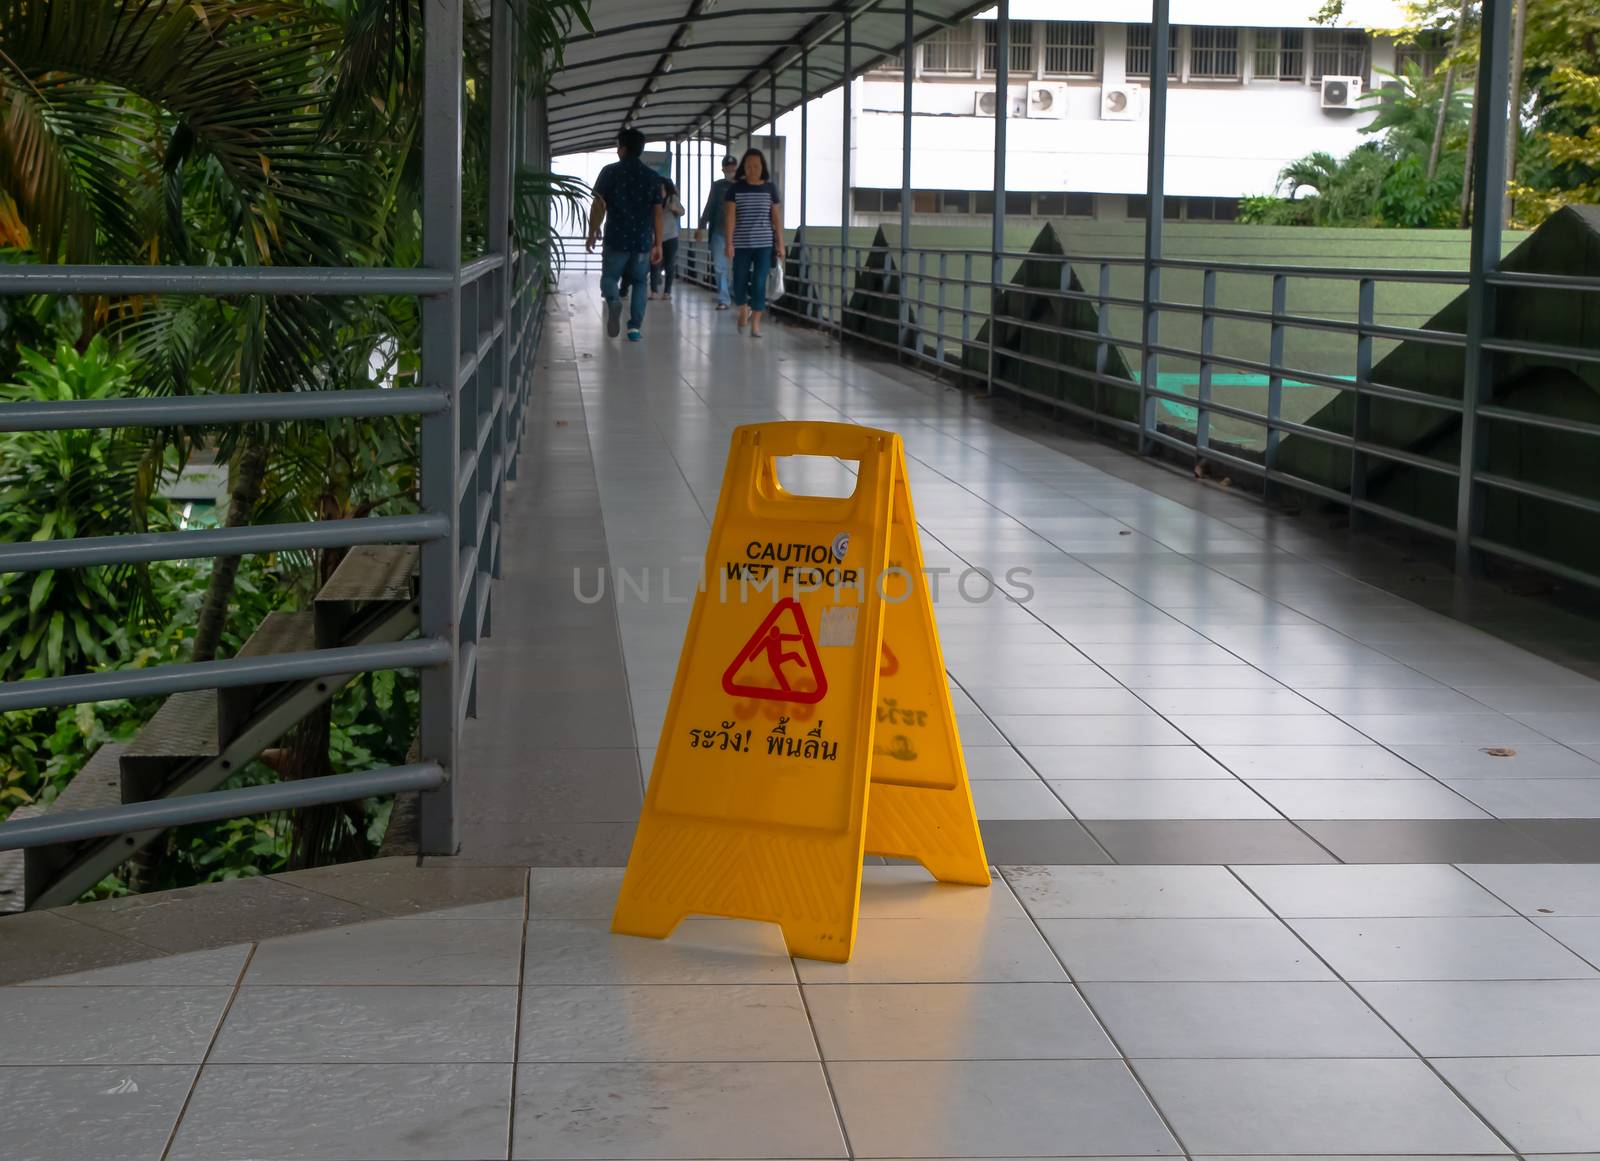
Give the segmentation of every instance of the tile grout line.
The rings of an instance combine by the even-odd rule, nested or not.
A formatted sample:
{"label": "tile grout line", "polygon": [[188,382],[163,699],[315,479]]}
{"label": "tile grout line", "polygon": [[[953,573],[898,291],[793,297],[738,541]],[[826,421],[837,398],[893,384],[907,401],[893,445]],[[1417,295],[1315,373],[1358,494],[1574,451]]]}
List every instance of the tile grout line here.
{"label": "tile grout line", "polygon": [[[1600,972],[1600,957],[1591,957],[1570,946],[1567,942],[1544,928],[1531,916],[1525,914],[1507,899],[1465,868],[1469,864],[1451,863],[1452,867],[1492,897],[1509,908],[1515,916],[1520,917],[1547,938],[1550,939],[1589,966]],[[1580,865],[1584,864],[1559,863],[1546,865],[1559,866]],[[1566,918],[1583,918],[1578,916],[1566,916]],[[1515,864],[1494,864],[1498,865],[1517,865]],[[1562,916],[1552,916],[1552,918],[1562,918]]]}
{"label": "tile grout line", "polygon": [[820,1043],[820,1038],[806,993],[806,988],[791,954],[788,958],[794,978],[794,985],[798,993],[817,1054],[817,1062],[822,1073],[841,1136],[847,1158],[855,1158],[857,1155],[851,1143],[849,1134],[827,1058]]}
{"label": "tile grout line", "polygon": [[1247,892],[1320,963],[1346,988],[1349,993],[1392,1033],[1437,1080],[1502,1143],[1510,1154],[1518,1157],[1521,1153],[1504,1133],[1459,1090],[1425,1054],[1408,1038],[1349,980],[1325,957],[1283,916],[1239,874],[1234,865],[1227,865],[1226,870]]}
{"label": "tile grout line", "polygon": [[228,1018],[241,990],[259,944],[252,943],[245,959],[238,972],[228,998],[208,1040],[204,1053],[196,1066],[191,1082],[158,1157],[160,1161],[168,1161],[205,1070]]}
{"label": "tile grout line", "polygon": [[528,867],[523,882],[523,909],[516,984],[516,1007],[513,1025],[512,1066],[510,1071],[506,1158],[511,1158],[515,1152],[515,1141],[518,1075],[520,1068],[521,1027],[523,1018],[529,913],[531,909],[532,867]]}
{"label": "tile grout line", "polygon": [[1196,1155],[1188,1147],[1153,1092],[1134,1066],[1133,1062],[1083,989],[1075,975],[1039,925],[1039,920],[1028,907],[999,867],[995,868],[1023,911],[1036,935],[1043,943],[1101,1032],[1116,1051],[1121,1062],[1186,1159]]}

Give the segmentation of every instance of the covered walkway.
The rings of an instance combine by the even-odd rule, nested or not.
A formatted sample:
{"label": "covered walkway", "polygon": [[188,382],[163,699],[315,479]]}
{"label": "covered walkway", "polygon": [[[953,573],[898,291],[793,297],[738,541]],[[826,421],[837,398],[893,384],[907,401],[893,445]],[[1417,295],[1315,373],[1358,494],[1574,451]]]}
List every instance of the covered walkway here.
{"label": "covered walkway", "polygon": [[[553,303],[525,425],[530,454],[506,498],[504,565],[459,766],[461,855],[387,860],[7,918],[0,956],[0,1141],[7,1159],[790,1158],[1592,1154],[1600,1151],[1600,841],[1600,682],[1486,632],[1593,653],[1595,626],[1471,587],[1461,593],[1477,629],[1424,607],[1450,582],[1440,573],[1090,443],[1027,433],[963,394],[893,365],[843,355],[818,332],[777,325],[754,343],[692,287],[650,310],[642,345],[605,340],[593,286],[570,275]],[[938,617],[995,882],[990,890],[935,886],[918,867],[869,867],[856,957],[848,966],[789,960],[776,929],[728,920],[691,919],[665,944],[611,936],[607,928],[664,708],[732,426],[770,418],[846,420],[903,433],[930,567],[1030,570],[1024,603],[941,592]]]}

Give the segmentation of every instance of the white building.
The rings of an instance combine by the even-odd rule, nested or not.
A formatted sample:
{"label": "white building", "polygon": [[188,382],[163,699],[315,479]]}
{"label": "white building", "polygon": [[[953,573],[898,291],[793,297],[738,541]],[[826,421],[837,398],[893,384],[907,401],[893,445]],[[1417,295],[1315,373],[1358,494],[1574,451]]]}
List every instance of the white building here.
{"label": "white building", "polygon": [[[1283,166],[1315,150],[1341,156],[1370,138],[1359,132],[1373,117],[1370,99],[1362,99],[1410,58],[1430,71],[1439,49],[1396,45],[1393,34],[1407,19],[1403,0],[1346,0],[1335,24],[1316,23],[1322,0],[1172,0],[1166,167],[1167,217],[1188,220],[1232,220],[1240,197],[1273,193]],[[1146,175],[1148,73],[1151,61],[1148,0],[1012,0],[1006,186],[1008,216],[1143,218]],[[914,223],[951,225],[986,222],[991,212],[995,25],[992,12],[921,42],[914,56],[912,177]],[[900,218],[903,73],[896,57],[877,62],[853,87],[851,174],[855,226]],[[841,99],[835,91],[809,103],[808,220],[820,227],[839,224]],[[778,118],[776,151],[793,224],[799,204],[799,112]],[[580,177],[589,166],[574,159]]]}

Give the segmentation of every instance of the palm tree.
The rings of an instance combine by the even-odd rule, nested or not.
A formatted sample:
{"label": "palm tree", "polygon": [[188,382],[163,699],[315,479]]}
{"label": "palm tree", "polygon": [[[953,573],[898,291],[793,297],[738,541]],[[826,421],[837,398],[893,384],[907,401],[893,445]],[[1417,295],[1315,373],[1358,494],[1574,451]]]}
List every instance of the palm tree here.
{"label": "palm tree", "polygon": [[[286,266],[411,265],[420,253],[422,1],[393,0],[0,0],[0,245],[24,246],[40,262]],[[103,296],[83,301],[78,345],[103,331],[132,365],[136,391],[153,394],[332,390],[366,383],[373,351],[414,349],[417,330],[414,300],[246,296],[233,299]],[[203,442],[233,469],[227,523],[359,515],[371,509],[369,482],[329,470],[349,447],[324,424],[153,432],[150,455],[183,458]],[[519,87],[529,95],[547,83],[571,28],[588,24],[587,0],[528,0],[514,7]],[[466,28],[466,169],[487,169],[489,15],[469,5]],[[238,558],[216,559],[198,616],[193,660],[215,657],[230,615]],[[519,233],[527,244],[550,235],[550,199],[573,201],[582,189],[550,175],[517,174]],[[484,209],[469,192],[464,201],[464,235],[469,250],[485,236]],[[309,584],[335,563],[332,554],[303,561]],[[404,443],[407,428],[397,420],[381,438]]]}

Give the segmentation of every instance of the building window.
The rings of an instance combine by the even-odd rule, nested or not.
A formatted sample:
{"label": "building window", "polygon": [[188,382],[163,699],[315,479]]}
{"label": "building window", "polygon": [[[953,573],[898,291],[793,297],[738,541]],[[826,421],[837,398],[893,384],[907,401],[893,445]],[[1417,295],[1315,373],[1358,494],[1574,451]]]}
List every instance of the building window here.
{"label": "building window", "polygon": [[970,25],[964,25],[959,27],[946,29],[932,35],[921,43],[922,71],[929,74],[970,75],[975,72],[976,64],[975,46]]}
{"label": "building window", "polygon": [[[1126,75],[1130,77],[1149,77],[1151,70],[1151,55],[1150,25],[1128,25],[1128,35],[1125,68]],[[1169,24],[1169,78],[1179,77],[1180,50],[1179,27]]]}
{"label": "building window", "polygon": [[1305,66],[1305,31],[1298,29],[1261,29],[1256,31],[1256,45],[1254,75],[1257,79],[1299,83],[1304,80]]}
{"label": "building window", "polygon": [[940,194],[936,191],[912,191],[912,209],[915,214],[935,214],[939,212]]}
{"label": "building window", "polygon": [[1369,73],[1370,37],[1362,30],[1343,29],[1339,30],[1318,30],[1315,34],[1311,80],[1320,80],[1324,75],[1366,77]]}
{"label": "building window", "polygon": [[1423,78],[1430,77],[1437,71],[1448,51],[1448,41],[1443,31],[1432,30],[1418,33],[1413,43],[1396,45],[1396,74],[1403,77],[1407,74],[1409,65],[1415,65]]}
{"label": "building window", "polygon": [[1239,199],[1232,198],[1188,197],[1183,199],[1184,218],[1189,221],[1215,221],[1224,222],[1237,220]]}
{"label": "building window", "polygon": [[994,208],[994,197],[992,191],[975,191],[972,198],[973,212],[979,215],[992,216]]}
{"label": "building window", "polygon": [[[1128,195],[1126,199],[1126,218],[1133,220],[1144,220],[1148,212],[1148,200],[1146,195]],[[1163,198],[1163,220],[1172,221],[1180,220],[1182,212],[1182,198],[1169,196]]]}
{"label": "building window", "polygon": [[[1010,47],[1008,68],[1010,72],[1032,74],[1034,70],[1033,59],[1033,33],[1034,25],[1032,21],[1010,21]],[[984,70],[992,73],[997,71],[998,21],[984,21],[985,46],[984,61]]]}
{"label": "building window", "polygon": [[1193,78],[1206,79],[1236,79],[1240,77],[1239,29],[1196,25],[1190,29],[1189,75]]}
{"label": "building window", "polygon": [[852,190],[852,203],[854,210],[862,212],[880,212],[882,208],[881,195],[883,191],[876,189],[857,188]]}
{"label": "building window", "polygon": [[1008,191],[1005,196],[1005,211],[1007,215],[1022,216],[1031,216],[1033,212],[1032,199],[1032,194],[1028,192],[1012,192]]}
{"label": "building window", "polygon": [[1067,76],[1091,76],[1098,73],[1096,26],[1091,22],[1052,22],[1045,25],[1044,70],[1046,75]]}
{"label": "building window", "polygon": [[946,214],[966,214],[970,212],[970,195],[968,191],[943,191],[940,196],[940,212]]}
{"label": "building window", "polygon": [[1040,192],[1035,195],[1035,211],[1038,216],[1050,218],[1073,217],[1094,217],[1094,195],[1079,193],[1054,193]]}

